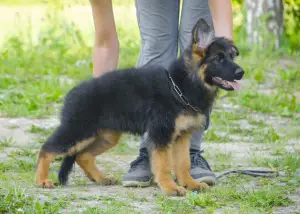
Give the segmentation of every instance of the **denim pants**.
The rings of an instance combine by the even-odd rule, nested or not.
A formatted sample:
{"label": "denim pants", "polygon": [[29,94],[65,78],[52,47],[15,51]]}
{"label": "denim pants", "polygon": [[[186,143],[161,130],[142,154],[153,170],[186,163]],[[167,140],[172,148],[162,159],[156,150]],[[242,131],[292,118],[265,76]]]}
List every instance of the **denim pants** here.
{"label": "denim pants", "polygon": [[[135,0],[136,12],[141,39],[141,47],[136,66],[139,67],[152,64],[159,64],[167,69],[172,61],[177,58],[178,54],[182,54],[184,49],[190,44],[191,38],[191,32],[193,27],[200,18],[204,18],[212,27],[212,20],[208,4],[208,0],[183,0],[180,12],[180,0]],[[209,126],[209,112],[206,113],[207,119],[206,127],[198,130],[193,133],[191,137],[191,142],[190,149],[200,150],[203,133]],[[141,140],[140,149],[147,148],[147,143],[142,136]]]}

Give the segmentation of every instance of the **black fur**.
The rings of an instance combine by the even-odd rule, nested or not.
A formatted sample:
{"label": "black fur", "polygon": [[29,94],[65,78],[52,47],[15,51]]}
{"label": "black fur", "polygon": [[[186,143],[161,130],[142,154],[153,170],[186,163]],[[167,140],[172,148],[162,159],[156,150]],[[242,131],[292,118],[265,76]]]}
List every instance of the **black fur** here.
{"label": "black fur", "polygon": [[[170,143],[172,134],[175,128],[175,119],[181,114],[187,114],[191,115],[204,114],[212,105],[217,91],[206,85],[215,86],[211,79],[214,75],[220,75],[228,80],[234,80],[234,70],[240,67],[234,63],[231,58],[226,57],[233,53],[229,49],[233,48],[231,42],[223,38],[214,38],[207,46],[203,59],[199,60],[193,58],[192,49],[193,42],[185,54],[173,62],[168,70],[174,82],[180,89],[192,106],[196,108],[198,112],[189,106],[185,105],[174,90],[169,78],[166,70],[159,66],[150,66],[139,68],[130,68],[117,70],[105,73],[100,77],[87,80],[77,85],[66,95],[63,107],[61,113],[60,125],[49,138],[42,147],[43,150],[59,153],[64,153],[78,142],[95,135],[98,129],[111,129],[141,135],[147,132],[149,141],[156,147],[165,147]],[[65,158],[59,172],[59,180],[62,184],[66,183],[68,175],[75,161],[75,156]],[[220,62],[216,62],[214,56],[220,52],[224,55],[224,67],[221,66]],[[207,65],[204,81],[199,78],[199,70],[204,64]]]}
{"label": "black fur", "polygon": [[66,156],[63,160],[62,164],[59,170],[58,177],[59,182],[61,185],[65,185],[67,182],[69,173],[70,173],[74,164],[76,159],[76,155],[71,155],[73,156]]}

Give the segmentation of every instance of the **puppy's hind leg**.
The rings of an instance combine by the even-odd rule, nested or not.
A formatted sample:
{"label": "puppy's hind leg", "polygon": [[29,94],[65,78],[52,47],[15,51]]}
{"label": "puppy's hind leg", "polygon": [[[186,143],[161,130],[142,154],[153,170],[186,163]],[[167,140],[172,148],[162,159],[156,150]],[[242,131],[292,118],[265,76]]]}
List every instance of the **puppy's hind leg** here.
{"label": "puppy's hind leg", "polygon": [[76,144],[76,140],[77,136],[72,132],[71,131],[70,127],[61,125],[60,126],[56,128],[56,129],[42,146],[39,152],[36,168],[35,177],[35,183],[41,187],[52,188],[53,184],[51,180],[49,180],[48,175],[50,165],[52,161],[54,161],[55,157],[60,154],[65,154],[68,150],[68,148],[72,145]]}
{"label": "puppy's hind leg", "polygon": [[41,149],[39,152],[37,163],[36,171],[35,176],[35,183],[39,186],[47,188],[53,188],[53,184],[51,180],[48,179],[48,173],[51,162],[54,160],[57,153],[52,152],[48,152],[48,151],[41,148]]}
{"label": "puppy's hind leg", "polygon": [[35,182],[38,186],[48,188],[53,188],[53,184],[51,180],[48,179],[48,175],[49,169],[51,163],[59,153],[63,152],[56,148],[57,143],[61,138],[59,137],[63,134],[62,131],[63,128],[60,125],[52,134],[42,146],[39,152],[37,162],[35,176]]}
{"label": "puppy's hind leg", "polygon": [[96,139],[95,142],[81,152],[76,155],[76,162],[83,170],[90,180],[103,185],[112,185],[116,183],[116,180],[112,178],[107,177],[102,171],[97,168],[96,163],[96,156],[104,152],[118,144],[121,133],[117,131],[111,130],[100,130]]}

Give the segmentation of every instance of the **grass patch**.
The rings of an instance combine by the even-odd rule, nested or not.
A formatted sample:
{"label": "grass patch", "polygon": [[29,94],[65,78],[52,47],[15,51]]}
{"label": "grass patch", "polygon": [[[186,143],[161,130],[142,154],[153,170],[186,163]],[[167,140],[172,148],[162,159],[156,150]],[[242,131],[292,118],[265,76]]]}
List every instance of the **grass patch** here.
{"label": "grass patch", "polygon": [[234,206],[242,212],[244,210],[251,211],[249,210],[258,211],[271,211],[275,207],[282,206],[286,206],[292,202],[287,198],[287,194],[282,187],[278,186],[265,186],[261,189],[244,188],[244,185],[237,182],[238,184],[229,183],[215,187],[208,191],[200,194],[192,193],[189,194],[188,197],[190,204],[204,208],[210,207],[214,209],[224,207],[230,207]]}
{"label": "grass patch", "polygon": [[[65,94],[78,82],[87,78],[91,78],[92,70],[92,64],[91,60],[92,52],[92,47],[87,45],[85,41],[90,40],[84,37],[82,31],[61,11],[56,8],[48,11],[45,15],[38,33],[34,37],[38,38],[36,43],[33,40],[33,36],[31,32],[32,27],[25,23],[20,23],[20,26],[16,26],[17,30],[14,35],[8,37],[3,43],[0,53],[1,78],[0,81],[0,111],[2,115],[13,117],[22,116],[38,118],[53,115],[60,107],[63,101]],[[137,31],[133,31],[129,28],[125,28],[117,25],[120,42],[120,61],[118,67],[123,67],[134,66],[139,48],[137,41],[139,41]]]}
{"label": "grass patch", "polygon": [[49,136],[53,132],[55,128],[43,128],[35,125],[31,125],[31,127],[27,130],[26,131],[30,133],[34,133],[42,135]]}
{"label": "grass patch", "polygon": [[[137,213],[134,210],[133,206],[130,205],[127,201],[119,200],[114,197],[106,196],[89,196],[87,197],[80,197],[78,198],[82,200],[93,201],[97,201],[97,206],[85,206],[83,207],[83,211],[82,213],[88,214],[109,213],[107,214],[124,213]],[[70,213],[78,213],[77,211],[73,211]]]}
{"label": "grass patch", "polygon": [[242,213],[249,212],[270,213],[275,207],[286,206],[293,202],[287,198],[287,192],[284,187],[278,185],[266,183],[262,188],[255,187],[246,187],[247,184],[244,176],[231,176],[228,181],[224,182],[220,185],[213,187],[206,191],[201,193],[189,192],[186,198],[178,200],[176,200],[161,196],[157,197],[156,201],[160,206],[161,211],[165,213],[213,213],[218,209],[222,208],[223,210],[229,207],[232,208],[230,213],[235,212]]}
{"label": "grass patch", "polygon": [[280,116],[292,117],[295,112],[300,112],[300,104],[296,102],[296,98],[293,94],[288,91],[280,90],[274,91],[272,95],[269,95],[259,92],[253,88],[251,88],[246,91],[239,92],[237,97],[231,97],[231,101],[238,104],[252,109],[259,112],[268,113],[272,113],[276,114]]}
{"label": "grass patch", "polygon": [[247,137],[251,137],[252,141],[260,143],[274,143],[279,140],[282,139],[274,129],[274,128],[270,126],[268,127],[252,128],[246,129],[248,128],[242,128],[228,127],[228,133],[233,134],[238,134]]}
{"label": "grass patch", "polygon": [[300,154],[294,153],[285,153],[284,156],[280,157],[272,158],[268,158],[258,159],[256,162],[256,164],[273,168],[280,170],[284,170],[287,172],[294,172],[298,169],[300,168]]}
{"label": "grass patch", "polygon": [[13,137],[0,137],[0,147],[4,147],[13,146],[14,143],[15,145],[15,140],[14,142]]}
{"label": "grass patch", "polygon": [[203,141],[209,142],[213,142],[222,143],[230,141],[230,137],[226,134],[227,135],[223,135],[217,134],[217,130],[214,128],[211,128],[207,129],[207,130],[203,136]]}
{"label": "grass patch", "polygon": [[189,201],[185,199],[179,200],[174,200],[167,197],[162,196],[158,196],[156,199],[156,203],[160,206],[160,211],[162,211],[164,213],[195,213],[194,207]]}
{"label": "grass patch", "polygon": [[28,195],[27,190],[20,187],[16,186],[7,190],[3,189],[0,194],[0,201],[1,199],[0,208],[0,213],[59,213],[69,204],[69,200],[67,197],[63,197],[61,196],[56,199],[52,200],[49,200],[42,202],[35,198],[35,197]]}

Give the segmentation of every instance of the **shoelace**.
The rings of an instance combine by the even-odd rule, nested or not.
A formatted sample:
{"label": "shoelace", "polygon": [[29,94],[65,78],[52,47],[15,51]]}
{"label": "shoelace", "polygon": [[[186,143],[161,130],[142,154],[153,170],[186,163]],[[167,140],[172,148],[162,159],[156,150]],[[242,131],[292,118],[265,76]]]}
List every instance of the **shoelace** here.
{"label": "shoelace", "polygon": [[191,162],[192,168],[196,166],[203,166],[200,168],[204,168],[204,167],[210,170],[211,170],[211,169],[208,163],[201,155],[204,151],[202,149],[201,151],[193,152],[191,152]]}
{"label": "shoelace", "polygon": [[131,168],[132,169],[136,168],[136,167],[140,162],[148,160],[148,155],[143,153],[139,153],[141,154],[130,164]]}

